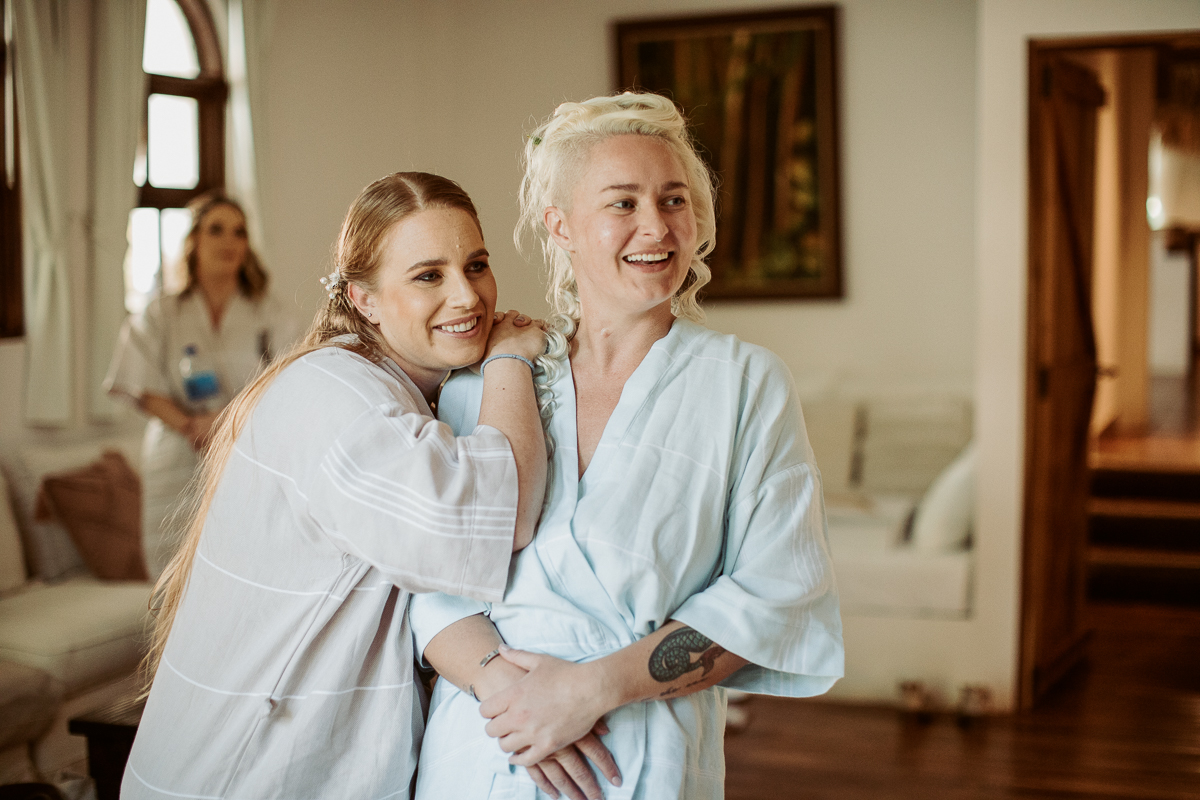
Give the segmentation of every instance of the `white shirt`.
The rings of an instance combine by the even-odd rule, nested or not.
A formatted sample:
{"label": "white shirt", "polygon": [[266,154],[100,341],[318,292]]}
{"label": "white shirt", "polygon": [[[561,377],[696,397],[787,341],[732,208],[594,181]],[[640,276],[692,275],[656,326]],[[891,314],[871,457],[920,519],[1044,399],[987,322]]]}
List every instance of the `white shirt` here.
{"label": "white shirt", "polygon": [[[277,304],[269,295],[255,302],[238,293],[231,297],[218,328],[214,328],[206,302],[198,290],[187,294],[155,298],[142,313],[130,316],[124,323],[104,387],[110,392],[136,402],[148,392],[168,397],[189,414],[220,410],[247,384],[269,360],[291,345],[291,327]],[[149,419],[146,429],[141,458],[143,486],[142,535],[144,556],[150,576],[156,579],[173,557],[179,538],[172,526],[183,493],[195,474],[199,459],[188,440],[156,418]],[[194,348],[199,361],[217,374],[218,394],[201,403],[188,398],[180,368],[187,347]]]}
{"label": "white shirt", "polygon": [[286,321],[278,305],[269,295],[258,301],[252,301],[239,292],[231,297],[223,313],[219,328],[214,328],[207,305],[198,289],[186,295],[172,295],[154,299],[141,314],[131,316],[124,324],[105,384],[110,392],[126,395],[136,401],[147,392],[167,396],[191,414],[203,409],[188,398],[180,371],[186,347],[195,347],[199,358],[210,365],[217,374],[220,393],[214,407],[222,408],[256,375],[262,365],[290,344]]}

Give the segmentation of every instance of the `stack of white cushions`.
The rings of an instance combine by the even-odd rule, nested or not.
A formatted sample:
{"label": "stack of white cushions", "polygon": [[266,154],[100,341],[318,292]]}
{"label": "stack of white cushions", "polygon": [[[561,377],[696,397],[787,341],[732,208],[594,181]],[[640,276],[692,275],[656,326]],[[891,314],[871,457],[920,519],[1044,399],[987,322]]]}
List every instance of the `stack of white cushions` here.
{"label": "stack of white cushions", "polygon": [[[912,502],[893,497],[872,497],[867,507],[855,514],[833,504],[829,511],[830,536],[843,611],[851,614],[940,618],[963,618],[970,613],[972,562],[970,546],[974,510],[975,448],[970,445],[937,477],[914,510]],[[905,510],[913,510],[909,525]]]}

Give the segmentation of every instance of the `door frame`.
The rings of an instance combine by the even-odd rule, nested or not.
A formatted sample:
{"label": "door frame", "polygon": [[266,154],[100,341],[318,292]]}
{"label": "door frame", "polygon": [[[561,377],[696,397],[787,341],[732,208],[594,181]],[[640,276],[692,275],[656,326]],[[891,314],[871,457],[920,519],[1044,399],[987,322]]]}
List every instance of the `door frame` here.
{"label": "door frame", "polygon": [[[1035,675],[1033,622],[1041,611],[1033,594],[1031,578],[1034,572],[1032,538],[1037,509],[1045,506],[1039,500],[1046,487],[1035,485],[1033,478],[1035,415],[1031,412],[1041,392],[1038,357],[1046,330],[1039,324],[1035,294],[1043,283],[1039,271],[1042,264],[1037,252],[1047,223],[1038,211],[1041,159],[1038,149],[1038,104],[1042,89],[1041,65],[1054,56],[1082,50],[1140,48],[1189,44],[1195,47],[1200,31],[1176,31],[1160,33],[1043,38],[1030,39],[1027,48],[1027,110],[1026,133],[1027,172],[1026,216],[1027,222],[1026,258],[1027,263],[1024,452],[1024,496],[1022,513],[1020,602],[1016,699],[1018,710],[1033,708],[1041,690],[1068,672],[1085,653],[1088,637],[1082,634],[1046,674]],[[1088,468],[1085,462],[1078,467],[1084,470]]]}

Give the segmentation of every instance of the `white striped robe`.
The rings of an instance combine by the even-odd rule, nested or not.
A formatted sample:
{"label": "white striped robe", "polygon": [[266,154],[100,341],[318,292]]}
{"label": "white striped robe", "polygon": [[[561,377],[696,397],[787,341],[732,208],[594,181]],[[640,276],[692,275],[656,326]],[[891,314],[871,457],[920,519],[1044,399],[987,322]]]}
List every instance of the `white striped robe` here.
{"label": "white striped robe", "polygon": [[265,393],[238,440],[213,500],[185,594],[153,686],[123,781],[122,798],[290,798],[408,798],[420,740],[426,699],[416,680],[407,612],[411,592],[439,591],[497,601],[504,591],[516,518],[517,474],[509,443],[499,431],[484,425],[457,439],[448,426],[435,420],[417,388],[392,361],[376,364],[332,346],[305,356],[286,368]]}

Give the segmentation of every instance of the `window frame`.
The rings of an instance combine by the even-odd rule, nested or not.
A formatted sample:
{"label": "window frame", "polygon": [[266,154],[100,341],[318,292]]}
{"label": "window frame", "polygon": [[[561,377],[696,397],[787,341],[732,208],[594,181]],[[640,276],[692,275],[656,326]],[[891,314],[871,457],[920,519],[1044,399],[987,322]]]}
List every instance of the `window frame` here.
{"label": "window frame", "polygon": [[197,101],[199,134],[199,177],[196,187],[189,189],[165,188],[151,186],[148,174],[144,185],[138,187],[138,206],[159,209],[185,207],[190,200],[208,191],[225,188],[225,109],[229,91],[222,64],[221,50],[214,22],[205,0],[174,0],[183,12],[196,46],[200,75],[191,79],[147,73],[147,91],[144,99],[141,136],[142,147],[147,142],[148,104],[151,93],[193,98]]}
{"label": "window frame", "polygon": [[[22,337],[25,332],[23,308],[23,285],[20,160],[17,109],[15,56],[2,35],[0,35],[0,100],[0,159],[4,158],[3,147],[4,132],[10,124],[13,140],[13,158],[14,170],[12,187],[8,185],[7,166],[0,172],[0,235],[0,339]],[[2,79],[10,64],[14,72],[13,97],[8,97],[8,83]],[[0,27],[8,10],[8,0],[0,0]],[[7,119],[11,101],[13,119]]]}

